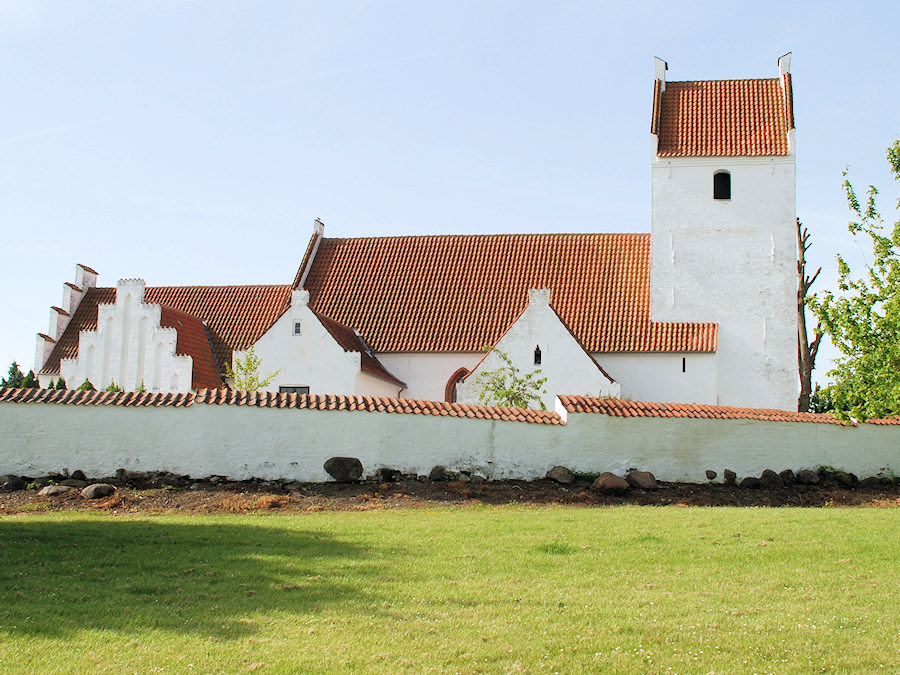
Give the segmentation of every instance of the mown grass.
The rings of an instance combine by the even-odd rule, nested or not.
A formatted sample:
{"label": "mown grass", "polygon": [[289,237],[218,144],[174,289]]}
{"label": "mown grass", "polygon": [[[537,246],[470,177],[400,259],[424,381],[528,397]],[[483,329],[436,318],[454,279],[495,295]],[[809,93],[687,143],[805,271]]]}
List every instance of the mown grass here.
{"label": "mown grass", "polygon": [[896,672],[900,650],[899,571],[900,512],[895,509],[771,509],[482,507],[478,508],[266,515],[116,517],[97,514],[35,514],[0,518],[0,671],[181,672],[319,671],[500,672]]}

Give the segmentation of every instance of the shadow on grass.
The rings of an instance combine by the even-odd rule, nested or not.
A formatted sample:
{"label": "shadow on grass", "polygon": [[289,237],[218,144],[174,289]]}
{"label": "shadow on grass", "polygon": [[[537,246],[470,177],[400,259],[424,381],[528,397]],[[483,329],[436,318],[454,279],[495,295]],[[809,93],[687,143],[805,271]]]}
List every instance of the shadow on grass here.
{"label": "shadow on grass", "polygon": [[368,548],[334,538],[326,533],[286,529],[266,519],[256,523],[127,521],[109,519],[52,521],[0,520],[0,633],[58,637],[86,628],[123,632],[151,629],[203,634],[213,638],[230,639],[253,633],[256,613],[284,612],[302,615],[351,601],[374,601],[372,594],[381,584],[372,582],[384,569]]}

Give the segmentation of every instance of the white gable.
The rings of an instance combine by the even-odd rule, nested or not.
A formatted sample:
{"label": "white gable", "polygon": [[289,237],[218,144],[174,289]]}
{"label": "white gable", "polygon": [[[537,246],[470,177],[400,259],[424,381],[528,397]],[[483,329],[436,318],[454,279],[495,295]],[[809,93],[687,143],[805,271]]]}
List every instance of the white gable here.
{"label": "white gable", "polygon": [[541,398],[547,408],[552,409],[556,394],[603,396],[617,396],[620,392],[620,385],[609,378],[575,338],[550,305],[550,289],[530,289],[529,304],[516,321],[495,345],[495,351],[489,353],[458,387],[458,398],[460,403],[479,403],[478,374],[484,372],[494,370],[504,365],[496,351],[506,354],[522,375],[535,370],[541,370],[541,377],[547,378]]}

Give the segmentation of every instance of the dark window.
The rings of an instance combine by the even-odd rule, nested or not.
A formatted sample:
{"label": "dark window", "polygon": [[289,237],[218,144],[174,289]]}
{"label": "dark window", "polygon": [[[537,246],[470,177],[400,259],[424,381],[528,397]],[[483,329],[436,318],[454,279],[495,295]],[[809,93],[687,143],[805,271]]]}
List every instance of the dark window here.
{"label": "dark window", "polygon": [[294,321],[293,326],[293,335],[297,336],[301,335],[302,323],[298,320],[299,321]]}
{"label": "dark window", "polygon": [[305,394],[309,394],[309,386],[279,386],[279,393],[288,393]]}
{"label": "dark window", "polygon": [[682,371],[683,373],[686,372],[686,359],[687,358],[683,357],[682,362]]}
{"label": "dark window", "polygon": [[541,365],[542,360],[542,356],[541,351],[539,346],[536,346],[534,352],[534,364],[537,365]]}
{"label": "dark window", "polygon": [[729,172],[725,171],[720,171],[714,174],[714,199],[719,200],[731,200],[731,176]]}

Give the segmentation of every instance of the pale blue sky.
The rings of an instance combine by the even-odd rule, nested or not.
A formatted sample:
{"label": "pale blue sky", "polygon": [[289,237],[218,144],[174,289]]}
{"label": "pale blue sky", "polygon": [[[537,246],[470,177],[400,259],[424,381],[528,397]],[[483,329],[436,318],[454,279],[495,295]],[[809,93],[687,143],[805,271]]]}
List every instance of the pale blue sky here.
{"label": "pale blue sky", "polygon": [[61,303],[62,282],[72,280],[78,261],[99,270],[103,286],[123,277],[143,277],[149,285],[249,283],[289,283],[318,216],[331,237],[428,233],[649,231],[649,129],[653,55],[669,61],[669,80],[776,76],[778,56],[792,50],[798,151],[798,214],[814,233],[813,262],[827,266],[822,282],[833,283],[833,252],[843,250],[854,260],[840,183],[846,163],[857,183],[880,185],[886,212],[898,194],[884,162],[884,148],[900,134],[897,40],[900,10],[895,2],[761,2],[635,3],[633,7],[595,2],[271,2],[179,1],[32,2],[0,0],[0,221],[6,276],[0,295],[5,323],[0,335],[0,368],[14,359],[32,368],[35,332],[46,332],[49,305]]}

